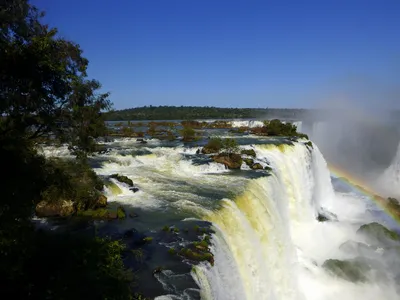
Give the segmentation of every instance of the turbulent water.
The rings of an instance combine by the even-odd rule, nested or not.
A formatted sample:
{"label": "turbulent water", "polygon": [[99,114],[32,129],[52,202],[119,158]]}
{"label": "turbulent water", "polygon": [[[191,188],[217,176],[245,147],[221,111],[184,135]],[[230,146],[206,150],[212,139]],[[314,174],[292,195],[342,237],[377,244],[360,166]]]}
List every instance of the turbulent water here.
{"label": "turbulent water", "polygon": [[[140,192],[134,193],[115,180],[115,187],[106,190],[110,202],[118,202],[131,207],[140,216],[132,223],[121,224],[122,230],[132,226],[153,236],[164,225],[175,225],[181,228],[193,221],[208,221],[213,230],[211,250],[215,259],[214,267],[204,262],[187,271],[181,271],[172,264],[165,263],[169,268],[156,276],[158,285],[162,287],[165,295],[158,295],[158,299],[226,299],[271,300],[290,299],[307,300],[398,299],[400,295],[397,284],[399,269],[397,257],[379,248],[362,251],[356,246],[342,246],[353,242],[365,242],[364,238],[356,233],[360,225],[373,221],[384,222],[380,218],[379,209],[366,197],[358,194],[353,190],[343,190],[331,177],[323,156],[316,145],[311,150],[301,142],[285,144],[275,140],[256,138],[240,138],[239,142],[243,148],[254,149],[257,155],[256,163],[273,168],[271,172],[250,170],[244,164],[241,171],[226,170],[223,165],[213,162],[205,156],[196,154],[197,147],[151,140],[145,146],[132,139],[123,139],[105,144],[112,149],[108,154],[98,155],[96,159],[95,171],[104,177],[117,172],[132,179]],[[367,274],[367,282],[358,283],[339,278],[325,270],[321,265],[328,259],[347,259],[356,257],[371,259],[377,262],[371,272]],[[186,244],[185,238],[180,236],[180,240],[159,244],[161,251],[165,252],[170,247]],[[317,222],[317,216],[327,212],[335,214],[338,220],[328,222]],[[65,149],[49,149],[45,149],[46,155],[66,156]],[[148,269],[154,268],[158,263],[149,260]],[[185,284],[191,278],[197,285]],[[386,226],[397,226],[393,223]]]}

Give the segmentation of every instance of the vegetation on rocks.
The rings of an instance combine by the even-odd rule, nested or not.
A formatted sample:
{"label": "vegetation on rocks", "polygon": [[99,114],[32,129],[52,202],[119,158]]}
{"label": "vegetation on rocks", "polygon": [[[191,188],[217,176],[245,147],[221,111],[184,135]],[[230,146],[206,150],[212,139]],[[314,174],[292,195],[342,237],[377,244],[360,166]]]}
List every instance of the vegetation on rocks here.
{"label": "vegetation on rocks", "polygon": [[128,176],[116,174],[113,174],[109,177],[112,178],[113,178],[122,183],[124,183],[131,187],[134,185],[132,180],[127,177]]}
{"label": "vegetation on rocks", "polygon": [[371,223],[362,225],[358,230],[357,233],[366,235],[367,236],[380,242],[385,242],[388,240],[392,240],[396,241],[400,240],[400,235],[395,232],[376,222]]}
{"label": "vegetation on rocks", "polygon": [[242,149],[240,153],[243,155],[245,155],[250,156],[254,158],[256,157],[256,153],[255,150],[251,149]]}
{"label": "vegetation on rocks", "polygon": [[186,127],[183,128],[181,132],[182,136],[182,141],[186,142],[190,142],[196,140],[196,131],[191,127],[186,126]]}
{"label": "vegetation on rocks", "polygon": [[358,260],[347,260],[329,259],[324,262],[323,266],[326,270],[332,274],[349,281],[355,282],[359,282],[359,281],[363,282],[367,279],[365,274],[370,270],[369,266],[366,262]]}
{"label": "vegetation on rocks", "polygon": [[214,265],[214,257],[209,248],[210,242],[210,237],[206,235],[201,241],[197,241],[192,243],[185,247],[180,249],[178,252],[179,255],[183,257],[196,262],[207,261],[212,265]]}
{"label": "vegetation on rocks", "polygon": [[291,123],[285,123],[277,119],[275,119],[268,121],[264,121],[264,123],[263,127],[256,127],[251,129],[251,132],[256,135],[265,136],[280,136],[293,137],[304,138],[308,139],[308,136],[304,134],[297,132],[297,126]]}
{"label": "vegetation on rocks", "polygon": [[215,162],[224,164],[227,168],[232,169],[240,169],[240,168],[242,164],[242,157],[238,154],[221,153],[219,154],[212,157],[212,158]]}

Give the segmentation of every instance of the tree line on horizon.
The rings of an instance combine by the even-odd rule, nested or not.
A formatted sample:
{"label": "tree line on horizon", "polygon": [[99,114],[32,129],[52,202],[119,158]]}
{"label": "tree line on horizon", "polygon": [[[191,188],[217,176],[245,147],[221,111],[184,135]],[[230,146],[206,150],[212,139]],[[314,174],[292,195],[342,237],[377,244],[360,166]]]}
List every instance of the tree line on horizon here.
{"label": "tree line on horizon", "polygon": [[[344,112],[348,114],[348,110],[332,109],[298,108],[230,108],[203,106],[154,106],[150,105],[139,107],[116,110],[112,110],[105,113],[105,120],[111,121],[146,120],[187,120],[210,119],[281,119],[292,120],[317,121],[331,118]],[[394,109],[388,112],[387,117],[392,120],[400,120],[400,110]]]}
{"label": "tree line on horizon", "polygon": [[106,120],[111,121],[140,120],[180,120],[203,119],[236,119],[259,118],[274,118],[276,117],[288,119],[294,119],[302,117],[307,111],[306,109],[276,108],[231,108],[211,107],[207,106],[203,107],[199,106],[150,106],[152,105],[140,107],[111,111],[105,114]]}

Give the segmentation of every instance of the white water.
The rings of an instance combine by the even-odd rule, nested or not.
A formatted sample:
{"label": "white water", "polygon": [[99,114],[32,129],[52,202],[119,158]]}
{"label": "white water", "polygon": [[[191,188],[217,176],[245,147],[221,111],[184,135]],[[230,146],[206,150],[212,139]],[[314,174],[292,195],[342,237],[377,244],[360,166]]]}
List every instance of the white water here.
{"label": "white water", "polygon": [[253,120],[244,120],[242,121],[232,121],[231,123],[232,127],[248,127],[252,128],[257,127],[262,127],[263,125],[263,121]]}
{"label": "white water", "polygon": [[[116,173],[130,177],[141,190],[134,194],[124,185],[114,181],[119,188],[117,193],[111,188],[107,190],[109,201],[119,202],[150,211],[171,212],[183,218],[202,218],[213,223],[215,230],[212,240],[215,263],[213,267],[203,262],[192,271],[192,275],[200,287],[202,299],[292,300],[351,300],[356,299],[371,300],[399,299],[391,267],[393,260],[385,251],[373,254],[385,264],[386,280],[381,280],[374,278],[365,283],[354,283],[335,277],[324,270],[321,266],[326,259],[340,259],[357,257],[357,249],[344,250],[339,247],[349,240],[362,241],[355,233],[361,224],[378,220],[368,212],[370,205],[367,199],[351,194],[334,193],[326,163],[317,146],[311,151],[300,142],[293,146],[255,145],[255,150],[260,164],[272,166],[272,176],[255,179],[233,176],[222,165],[215,163],[196,165],[186,155],[193,155],[197,149],[180,147],[172,148],[161,147],[153,148],[140,147],[152,153],[145,155],[122,155],[115,152],[101,156],[109,160],[96,170],[101,176]],[[337,215],[339,222],[316,222],[317,213],[326,210]],[[237,196],[230,199],[207,195],[208,189],[217,194],[220,190]],[[134,140],[126,139],[116,143],[129,149],[138,147]],[[192,299],[183,295],[163,296],[157,299]],[[63,155],[62,151],[47,149],[46,155]],[[167,280],[171,271],[166,271],[163,280]],[[219,202],[218,209],[210,204]],[[145,222],[153,222],[148,218]]]}
{"label": "white water", "polygon": [[380,185],[383,186],[383,190],[387,192],[390,196],[395,197],[400,197],[400,144],[399,144],[396,155],[393,160],[391,164],[384,172],[379,180]]}
{"label": "white water", "polygon": [[[304,146],[297,144],[293,147],[256,146],[257,154],[269,160],[274,169],[274,175],[268,178],[263,178],[251,181],[242,195],[233,200],[224,199],[222,209],[212,212],[204,218],[214,223],[217,231],[214,247],[216,262],[214,268],[199,265],[194,275],[202,287],[204,299],[304,299],[310,300],[397,299],[396,286],[389,272],[385,281],[372,281],[360,284],[353,283],[333,276],[325,271],[321,266],[326,259],[336,258],[340,259],[356,256],[356,252],[345,252],[339,248],[345,241],[361,239],[356,235],[360,220],[366,223],[374,220],[366,211],[366,204],[364,200],[348,195],[334,194],[325,160],[316,147],[311,155]],[[319,223],[314,217],[321,206],[337,214],[340,222]],[[239,273],[239,278],[232,276]]]}

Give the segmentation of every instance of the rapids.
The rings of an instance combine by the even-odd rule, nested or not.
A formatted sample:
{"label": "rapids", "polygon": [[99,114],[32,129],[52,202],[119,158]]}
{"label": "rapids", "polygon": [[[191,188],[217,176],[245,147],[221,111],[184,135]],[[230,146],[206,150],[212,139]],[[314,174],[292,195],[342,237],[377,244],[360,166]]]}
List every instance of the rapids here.
{"label": "rapids", "polygon": [[[157,284],[163,292],[156,295],[156,299],[188,299],[309,300],[398,299],[400,295],[397,283],[399,275],[398,257],[384,249],[376,249],[363,252],[357,247],[343,247],[344,243],[351,241],[365,242],[364,238],[356,233],[360,225],[374,221],[384,223],[373,211],[380,211],[369,199],[353,190],[344,192],[334,184],[324,158],[316,144],[311,150],[301,141],[290,144],[264,138],[237,138],[242,147],[254,149],[257,155],[256,162],[271,168],[271,173],[264,170],[255,171],[244,168],[240,171],[230,171],[203,155],[196,154],[197,147],[153,140],[143,146],[133,139],[116,140],[104,144],[112,150],[93,158],[94,169],[100,175],[105,177],[115,173],[128,176],[140,190],[135,194],[127,186],[116,181],[106,189],[109,202],[117,202],[130,206],[140,217],[120,223],[120,231],[133,227],[154,236],[165,225],[174,225],[182,228],[191,222],[207,222],[213,230],[211,250],[215,260],[214,266],[204,262],[192,267],[190,271],[183,271],[172,263],[164,263],[170,267],[155,276],[158,282],[142,284],[150,286]],[[334,276],[321,266],[328,259],[345,259],[359,257],[376,261],[365,282],[353,282]],[[168,248],[187,243],[183,234],[179,236],[179,240],[168,243],[159,243],[157,251],[166,252]],[[317,222],[317,215],[327,212],[337,215],[337,220],[326,222]],[[45,148],[44,153],[49,156],[65,156],[65,150]],[[157,263],[147,262],[147,272],[151,272]],[[196,284],[186,284],[191,277]]]}

